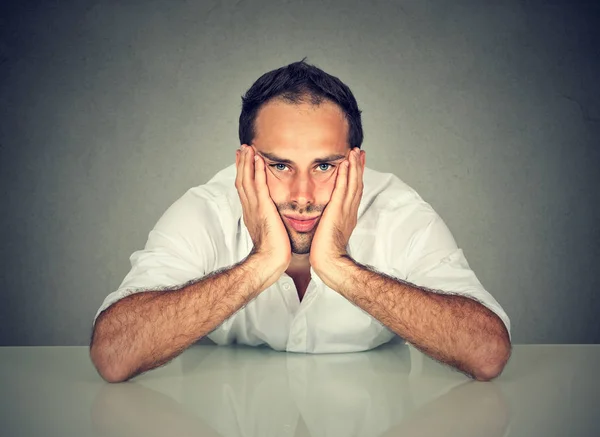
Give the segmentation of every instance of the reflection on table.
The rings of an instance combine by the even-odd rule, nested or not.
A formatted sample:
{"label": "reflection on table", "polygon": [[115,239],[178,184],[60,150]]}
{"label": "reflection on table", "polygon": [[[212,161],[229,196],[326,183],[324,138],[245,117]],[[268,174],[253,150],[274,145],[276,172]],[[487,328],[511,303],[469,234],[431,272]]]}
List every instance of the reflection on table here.
{"label": "reflection on table", "polygon": [[174,376],[159,375],[160,369],[149,372],[127,383],[104,385],[93,401],[91,414],[93,429],[96,436],[221,436],[225,437],[250,436],[440,436],[506,436],[509,419],[508,406],[495,382],[476,382],[457,372],[434,362],[411,346],[391,343],[369,352],[319,355],[284,353],[264,348],[234,347],[199,347],[190,349],[178,358],[181,375],[172,369],[168,373]]}

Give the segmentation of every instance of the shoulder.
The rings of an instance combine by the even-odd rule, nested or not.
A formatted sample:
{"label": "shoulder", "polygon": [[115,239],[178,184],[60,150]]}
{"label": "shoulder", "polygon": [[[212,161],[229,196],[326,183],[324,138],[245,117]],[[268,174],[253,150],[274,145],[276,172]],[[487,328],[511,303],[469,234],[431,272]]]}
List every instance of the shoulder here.
{"label": "shoulder", "polygon": [[235,189],[234,184],[235,172],[232,176],[231,170],[235,171],[235,166],[230,166],[220,171],[207,182],[190,188],[167,209],[157,223],[156,228],[171,228],[175,227],[188,230],[203,227],[215,231],[222,228],[232,214],[234,205],[231,201],[231,190]]}
{"label": "shoulder", "polygon": [[385,173],[365,168],[363,196],[359,210],[359,216],[365,224],[373,226],[377,224],[378,229],[389,231],[401,226],[407,231],[425,227],[430,223],[439,218],[433,207],[420,196],[417,191],[397,176],[391,173]]}

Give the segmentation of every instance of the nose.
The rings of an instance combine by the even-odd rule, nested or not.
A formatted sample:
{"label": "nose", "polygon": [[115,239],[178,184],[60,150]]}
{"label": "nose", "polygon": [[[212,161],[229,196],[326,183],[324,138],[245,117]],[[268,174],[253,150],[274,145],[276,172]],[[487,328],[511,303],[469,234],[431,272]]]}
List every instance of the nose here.
{"label": "nose", "polygon": [[313,180],[309,177],[305,175],[298,174],[292,181],[290,187],[290,200],[295,203],[299,205],[304,205],[310,203],[314,203],[314,191],[315,185]]}

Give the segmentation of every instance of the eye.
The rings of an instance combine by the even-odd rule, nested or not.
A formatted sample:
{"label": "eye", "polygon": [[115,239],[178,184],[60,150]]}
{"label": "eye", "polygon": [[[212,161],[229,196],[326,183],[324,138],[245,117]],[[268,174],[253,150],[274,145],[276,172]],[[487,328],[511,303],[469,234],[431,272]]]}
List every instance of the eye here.
{"label": "eye", "polygon": [[[318,167],[323,174],[334,167],[334,165],[327,163],[322,163],[318,165]],[[276,171],[283,172],[287,167],[287,165],[279,163],[275,164],[269,164],[269,167],[275,168]]]}
{"label": "eye", "polygon": [[284,170],[278,167],[279,166],[288,167],[284,164],[270,164],[272,165],[268,165],[273,168],[274,168],[279,171],[283,171]]}

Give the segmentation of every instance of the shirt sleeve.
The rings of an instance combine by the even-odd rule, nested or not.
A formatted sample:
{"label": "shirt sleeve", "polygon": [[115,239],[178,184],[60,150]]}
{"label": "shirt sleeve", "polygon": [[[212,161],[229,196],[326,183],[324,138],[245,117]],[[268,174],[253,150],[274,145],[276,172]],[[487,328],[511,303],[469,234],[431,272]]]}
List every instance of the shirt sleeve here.
{"label": "shirt sleeve", "polygon": [[425,216],[424,225],[419,228],[411,238],[410,250],[405,253],[406,271],[406,280],[415,285],[429,289],[434,292],[441,294],[451,294],[462,295],[474,299],[492,311],[504,322],[510,338],[511,338],[510,321],[504,310],[494,298],[482,285],[470,267],[461,249],[457,245],[449,229],[440,216],[431,209]]}
{"label": "shirt sleeve", "polygon": [[216,206],[213,201],[200,195],[192,189],[170,206],[150,232],[144,249],[134,252],[130,257],[131,269],[122,282],[118,289],[107,296],[95,315],[94,324],[102,311],[126,296],[137,292],[159,290],[180,285],[194,279],[200,278],[212,270],[216,262],[217,252],[224,244],[224,235]]}

